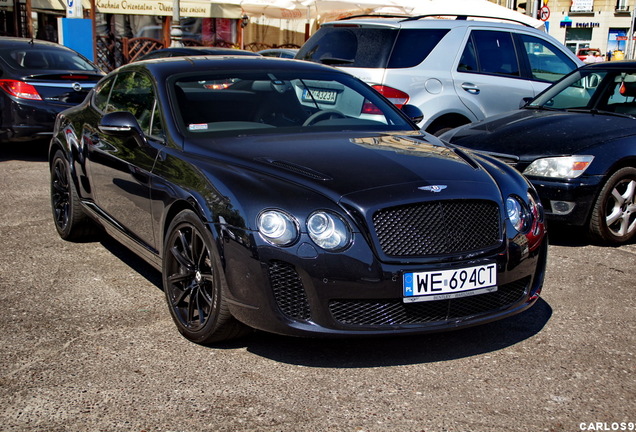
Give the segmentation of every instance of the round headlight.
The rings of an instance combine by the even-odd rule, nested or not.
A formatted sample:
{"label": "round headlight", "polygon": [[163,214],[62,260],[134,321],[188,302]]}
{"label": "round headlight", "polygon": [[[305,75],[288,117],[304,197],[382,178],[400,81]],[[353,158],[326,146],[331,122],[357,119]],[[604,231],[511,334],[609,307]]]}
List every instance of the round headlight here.
{"label": "round headlight", "polygon": [[528,215],[520,201],[517,197],[509,196],[506,201],[506,209],[508,218],[511,223],[517,232],[523,232],[527,229],[528,219]]}
{"label": "round headlight", "polygon": [[324,211],[317,211],[310,215],[307,221],[307,227],[310,238],[320,247],[327,250],[337,250],[347,247],[351,239],[351,232],[346,222],[338,216]]}
{"label": "round headlight", "polygon": [[264,239],[273,244],[283,246],[292,244],[298,238],[298,232],[297,225],[291,217],[282,211],[274,210],[268,210],[261,213],[258,218],[257,223],[259,232]]}

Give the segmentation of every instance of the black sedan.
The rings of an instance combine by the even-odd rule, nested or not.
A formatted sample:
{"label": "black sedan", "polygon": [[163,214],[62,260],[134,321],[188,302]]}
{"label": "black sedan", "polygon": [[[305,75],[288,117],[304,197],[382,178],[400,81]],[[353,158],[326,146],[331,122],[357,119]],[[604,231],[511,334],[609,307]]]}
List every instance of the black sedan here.
{"label": "black sedan", "polygon": [[7,37],[0,37],[0,143],[29,141],[40,138],[50,139],[56,115],[60,112],[83,101],[88,92],[104,74],[92,63],[76,52],[66,47],[54,43],[30,39]]}
{"label": "black sedan", "polygon": [[519,111],[496,116],[452,131],[441,137],[451,143],[494,154],[507,161],[528,177],[539,193],[548,218],[555,222],[586,228],[593,239],[609,244],[623,244],[636,236],[636,62],[606,62],[584,66],[553,85]]}
{"label": "black sedan", "polygon": [[260,54],[245,50],[231,48],[215,47],[170,47],[153,51],[138,58],[136,61],[149,60],[161,58],[183,57],[198,56],[207,56],[211,55],[220,56],[233,56],[237,55],[256,56],[260,56]]}
{"label": "black sedan", "polygon": [[260,57],[192,58],[132,63],[113,72],[101,81],[82,104],[59,115],[50,149],[52,211],[57,231],[66,240],[87,240],[97,224],[162,272],[164,289],[171,314],[180,332],[191,341],[207,343],[240,336],[250,327],[283,334],[344,336],[416,333],[452,329],[496,320],[525,310],[537,300],[544,278],[547,243],[540,204],[533,188],[518,172],[497,160],[448,147],[434,137],[421,133],[404,112],[417,117],[419,109],[408,106],[401,111],[356,78],[330,67],[299,61]]}

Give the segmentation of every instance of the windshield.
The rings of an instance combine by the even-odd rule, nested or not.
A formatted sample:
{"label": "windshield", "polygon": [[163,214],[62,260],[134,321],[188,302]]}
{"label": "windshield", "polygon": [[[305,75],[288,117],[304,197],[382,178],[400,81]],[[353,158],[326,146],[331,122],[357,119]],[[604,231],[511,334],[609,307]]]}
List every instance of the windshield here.
{"label": "windshield", "polygon": [[414,126],[406,120],[396,108],[363,83],[344,73],[306,73],[291,69],[288,71],[257,71],[213,73],[180,76],[170,84],[178,109],[176,113],[177,121],[188,134],[218,134],[233,135],[239,134],[302,132],[309,130],[327,130],[331,131],[356,130],[386,131],[393,130],[415,130]]}
{"label": "windshield", "polygon": [[594,68],[595,69],[583,69],[574,73],[556,84],[527,105],[528,108],[534,108],[564,110],[591,110],[616,113],[621,114],[636,115],[636,72],[611,69],[606,70]]}

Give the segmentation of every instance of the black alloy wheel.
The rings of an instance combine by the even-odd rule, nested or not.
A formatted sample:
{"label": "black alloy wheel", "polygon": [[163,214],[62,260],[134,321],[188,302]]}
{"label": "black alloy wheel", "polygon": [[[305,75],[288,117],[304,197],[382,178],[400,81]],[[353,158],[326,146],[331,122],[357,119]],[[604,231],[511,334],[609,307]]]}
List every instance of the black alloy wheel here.
{"label": "black alloy wheel", "polygon": [[593,208],[590,224],[590,230],[593,237],[605,243],[614,244],[620,244],[629,241],[636,233],[636,168],[626,167],[618,170],[610,177],[602,189]]}
{"label": "black alloy wheel", "polygon": [[80,241],[90,239],[97,231],[96,227],[83,211],[80,202],[76,189],[71,179],[69,165],[62,151],[58,150],[55,154],[51,166],[51,182],[50,187],[51,205],[56,229],[61,238],[70,241]]}
{"label": "black alloy wheel", "polygon": [[163,266],[163,286],[170,311],[180,333],[189,340],[201,344],[224,341],[244,335],[249,329],[234,319],[230,313],[224,298],[226,287],[221,265],[212,236],[194,212],[187,210],[177,215],[170,225],[164,249]]}

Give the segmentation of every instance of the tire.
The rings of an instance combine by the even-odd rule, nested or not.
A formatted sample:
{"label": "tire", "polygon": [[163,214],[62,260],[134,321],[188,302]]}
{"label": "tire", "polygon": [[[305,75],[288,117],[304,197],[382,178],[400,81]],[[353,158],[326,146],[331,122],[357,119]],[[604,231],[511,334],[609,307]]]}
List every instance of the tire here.
{"label": "tire", "polygon": [[630,240],[636,233],[636,168],[627,167],[620,169],[611,175],[603,187],[594,205],[590,222],[590,232],[593,238],[604,243],[613,244],[621,244]]}
{"label": "tire", "polygon": [[164,291],[171,315],[180,333],[186,338],[195,343],[206,344],[225,341],[245,335],[250,329],[232,317],[225,299],[226,285],[220,260],[212,236],[194,212],[187,210],[178,214],[169,226],[164,249],[162,274]]}
{"label": "tire", "polygon": [[51,204],[55,226],[58,233],[62,239],[75,242],[93,240],[96,234],[99,230],[92,220],[83,212],[75,186],[71,178],[69,165],[62,151],[58,150],[54,155],[51,166],[51,181],[50,186]]}

